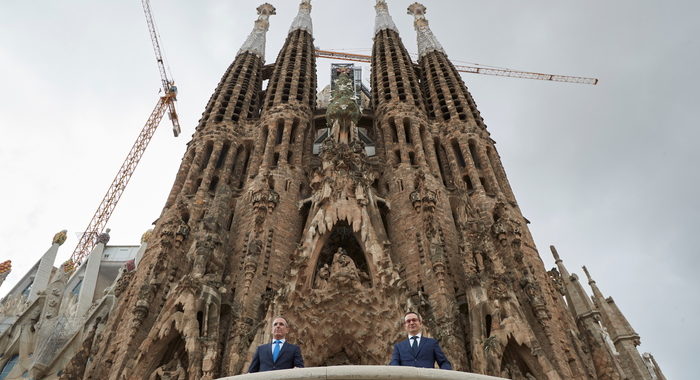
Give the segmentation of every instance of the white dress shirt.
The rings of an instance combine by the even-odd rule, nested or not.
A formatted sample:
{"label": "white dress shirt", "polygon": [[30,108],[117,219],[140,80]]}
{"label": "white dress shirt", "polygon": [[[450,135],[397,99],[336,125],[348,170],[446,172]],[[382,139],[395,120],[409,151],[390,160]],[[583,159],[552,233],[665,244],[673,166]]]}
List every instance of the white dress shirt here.
{"label": "white dress shirt", "polygon": [[411,337],[415,336],[419,337],[416,339],[416,343],[418,347],[420,346],[420,342],[422,335],[422,333],[419,333],[415,335],[409,335],[409,344],[411,347],[413,343],[413,339],[412,341]]}

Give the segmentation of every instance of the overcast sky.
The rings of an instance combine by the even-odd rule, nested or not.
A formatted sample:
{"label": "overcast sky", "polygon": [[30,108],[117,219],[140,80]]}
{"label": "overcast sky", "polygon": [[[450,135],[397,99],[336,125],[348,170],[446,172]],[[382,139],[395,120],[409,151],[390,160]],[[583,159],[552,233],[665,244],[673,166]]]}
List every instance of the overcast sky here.
{"label": "overcast sky", "polygon": [[[555,244],[570,271],[583,275],[580,266],[586,264],[604,293],[613,297],[643,340],[639,350],[652,352],[670,380],[696,380],[699,303],[697,273],[699,258],[696,239],[699,224],[698,117],[700,6],[689,0],[671,2],[627,0],[611,1],[425,0],[431,27],[455,63],[468,62],[536,72],[596,77],[601,81],[595,86],[463,74],[493,137],[515,193],[548,270],[553,264],[548,245]],[[75,234],[84,229],[158,99],[159,77],[140,1],[72,0],[1,0],[0,9],[0,260],[13,259],[13,271],[0,289],[4,295],[49,247],[54,233],[68,228],[69,239],[59,252],[59,261],[67,260],[78,240]],[[166,55],[180,91],[178,109],[184,133],[174,139],[167,117],[157,132],[109,223],[113,244],[136,244],[161,211],[188,141],[212,91],[252,27],[258,0],[151,0]],[[321,48],[369,54],[373,37],[374,1],[313,0],[315,44]],[[296,12],[297,0],[276,0],[267,45],[267,62],[273,62]],[[417,51],[411,17],[405,14],[410,0],[389,0],[390,10],[409,51]],[[329,61],[317,62],[320,86],[329,83]]]}

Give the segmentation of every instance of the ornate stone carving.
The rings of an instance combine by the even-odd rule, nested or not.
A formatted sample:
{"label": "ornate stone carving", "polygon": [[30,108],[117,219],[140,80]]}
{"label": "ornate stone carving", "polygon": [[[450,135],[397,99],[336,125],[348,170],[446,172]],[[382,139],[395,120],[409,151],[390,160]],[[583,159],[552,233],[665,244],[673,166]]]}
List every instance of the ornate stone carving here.
{"label": "ornate stone carving", "polygon": [[525,275],[521,280],[520,285],[525,292],[530,302],[532,308],[538,320],[544,325],[546,321],[550,319],[551,317],[547,308],[540,285],[535,281],[533,274],[534,270],[532,266],[528,266],[525,271]]}
{"label": "ornate stone carving", "polygon": [[153,234],[153,229],[150,229],[148,230],[142,234],[141,239],[141,244],[143,244],[145,243],[150,239]]}
{"label": "ornate stone carving", "polygon": [[98,235],[96,240],[98,244],[102,244],[106,245],[109,241],[110,240],[110,236],[109,234],[110,230],[108,227],[105,232]]}
{"label": "ornate stone carving", "polygon": [[506,246],[510,243],[513,247],[520,247],[522,232],[520,218],[511,208],[508,204],[502,201],[500,201],[496,204],[494,213],[498,217],[492,227],[493,232],[502,246]]}
{"label": "ornate stone carving", "polygon": [[264,59],[265,53],[266,34],[269,28],[269,17],[276,14],[276,10],[275,7],[268,3],[264,3],[257,8],[258,18],[255,22],[254,28],[238,52],[237,55],[247,52]]}
{"label": "ornate stone carving", "polygon": [[342,248],[338,248],[333,258],[333,260],[327,282],[336,284],[339,287],[350,287],[359,289],[363,287],[363,283],[368,284],[369,278],[368,274],[358,269],[351,257],[347,255],[346,251]]}
{"label": "ornate stone carving", "polygon": [[54,244],[62,245],[67,239],[67,230],[62,230],[54,235],[52,242]]}
{"label": "ornate stone carving", "polygon": [[295,30],[306,30],[309,34],[313,34],[313,29],[311,15],[310,15],[312,7],[311,4],[311,0],[302,0],[299,6],[299,11],[297,15],[290,26],[289,33]]}
{"label": "ornate stone carving", "polygon": [[428,21],[425,17],[426,7],[419,3],[413,3],[408,8],[408,14],[413,15],[415,19],[414,24],[417,34],[417,44],[420,58],[433,51],[437,51],[444,54],[445,52],[443,48],[430,29]]}
{"label": "ornate stone carving", "polygon": [[181,362],[179,358],[175,356],[167,363],[157,368],[151,375],[147,380],[187,380],[188,377],[186,371]]}
{"label": "ornate stone carving", "polygon": [[556,267],[554,267],[549,271],[547,272],[554,287],[563,297],[566,293],[565,292],[565,288],[562,280],[560,272],[558,271]]}
{"label": "ornate stone carving", "polygon": [[388,6],[385,0],[377,0],[375,7],[376,11],[375,26],[375,34],[379,33],[381,30],[388,29],[392,30],[398,33],[398,30],[391,17],[388,10]]}
{"label": "ornate stone carving", "polygon": [[272,176],[268,175],[263,175],[260,183],[257,189],[252,193],[252,205],[255,212],[255,229],[257,233],[262,232],[263,225],[267,217],[276,207],[279,202],[280,198],[279,194],[271,186],[274,182]]}

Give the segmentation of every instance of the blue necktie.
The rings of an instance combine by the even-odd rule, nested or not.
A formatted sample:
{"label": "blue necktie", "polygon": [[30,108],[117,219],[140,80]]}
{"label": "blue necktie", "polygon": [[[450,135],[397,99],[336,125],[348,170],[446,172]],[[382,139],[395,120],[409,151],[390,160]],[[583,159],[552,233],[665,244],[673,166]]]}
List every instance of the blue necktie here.
{"label": "blue necktie", "polygon": [[278,359],[280,351],[280,347],[282,343],[282,341],[280,340],[276,340],[273,342],[275,345],[272,355],[273,361],[274,363]]}
{"label": "blue necktie", "polygon": [[418,346],[417,341],[418,343],[418,336],[412,336],[411,338],[412,342],[411,347],[414,354],[417,352]]}

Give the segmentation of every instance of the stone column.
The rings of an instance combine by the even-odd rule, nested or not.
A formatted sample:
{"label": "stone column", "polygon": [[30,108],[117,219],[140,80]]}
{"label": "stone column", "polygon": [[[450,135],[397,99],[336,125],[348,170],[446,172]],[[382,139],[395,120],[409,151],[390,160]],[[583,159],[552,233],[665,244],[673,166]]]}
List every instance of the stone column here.
{"label": "stone column", "polygon": [[45,290],[51,278],[55,258],[59,248],[65,241],[67,237],[67,230],[62,230],[54,236],[51,247],[47,251],[40,260],[39,266],[36,273],[28,299],[29,304],[30,303],[38,298],[38,293]]}
{"label": "stone column", "polygon": [[110,229],[107,229],[105,233],[100,234],[98,237],[98,243],[88,257],[78,298],[77,316],[82,317],[90,308],[93,302],[94,295],[101,262],[105,246],[109,240],[109,233]]}

